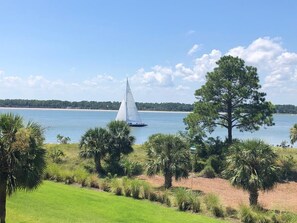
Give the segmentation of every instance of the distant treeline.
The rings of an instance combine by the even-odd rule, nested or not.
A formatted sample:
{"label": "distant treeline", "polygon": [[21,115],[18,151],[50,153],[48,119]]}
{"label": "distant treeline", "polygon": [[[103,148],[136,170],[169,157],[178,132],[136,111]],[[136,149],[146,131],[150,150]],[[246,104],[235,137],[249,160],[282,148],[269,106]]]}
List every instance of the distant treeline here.
{"label": "distant treeline", "polygon": [[[55,100],[34,100],[12,99],[6,99],[4,100],[0,100],[0,107],[6,107],[29,108],[49,108],[72,109],[89,109],[112,110],[118,110],[121,102],[113,102],[109,101],[107,102],[85,101],[75,102]],[[148,111],[184,111],[188,112],[193,110],[193,104],[175,103],[136,103],[139,110]],[[275,105],[276,113],[280,113],[297,114],[297,106],[291,105]]]}
{"label": "distant treeline", "polygon": [[276,111],[276,113],[280,113],[293,114],[297,114],[297,106],[293,105],[275,105]]}
{"label": "distant treeline", "polygon": [[[75,102],[55,100],[34,100],[12,99],[7,99],[3,100],[0,100],[0,107],[6,107],[29,108],[49,108],[72,109],[89,109],[112,110],[118,110],[120,106],[120,102],[113,102],[109,101],[107,102],[85,101]],[[139,110],[152,111],[193,111],[193,105],[180,103],[136,103]]]}

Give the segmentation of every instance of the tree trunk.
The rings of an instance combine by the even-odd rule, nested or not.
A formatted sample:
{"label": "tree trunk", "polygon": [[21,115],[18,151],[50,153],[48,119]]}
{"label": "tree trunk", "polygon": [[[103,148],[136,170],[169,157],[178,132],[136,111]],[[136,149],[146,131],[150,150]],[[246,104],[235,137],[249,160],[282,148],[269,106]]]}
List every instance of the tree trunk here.
{"label": "tree trunk", "polygon": [[231,145],[232,143],[232,127],[233,129],[232,124],[232,103],[231,101],[227,103],[227,114],[228,118],[227,116],[228,124],[228,144]]}
{"label": "tree trunk", "polygon": [[103,169],[101,164],[101,160],[100,157],[96,156],[94,157],[95,167],[98,174],[103,173]]}
{"label": "tree trunk", "polygon": [[257,189],[251,189],[249,192],[249,198],[250,206],[256,206],[258,203],[258,194],[259,196],[258,191]]}
{"label": "tree trunk", "polygon": [[165,180],[164,188],[165,187],[167,189],[171,187],[172,187],[172,174],[170,173],[166,173],[164,174]]}
{"label": "tree trunk", "polygon": [[1,174],[0,179],[0,223],[5,223],[6,213],[6,200],[7,184],[7,175],[5,174]]}

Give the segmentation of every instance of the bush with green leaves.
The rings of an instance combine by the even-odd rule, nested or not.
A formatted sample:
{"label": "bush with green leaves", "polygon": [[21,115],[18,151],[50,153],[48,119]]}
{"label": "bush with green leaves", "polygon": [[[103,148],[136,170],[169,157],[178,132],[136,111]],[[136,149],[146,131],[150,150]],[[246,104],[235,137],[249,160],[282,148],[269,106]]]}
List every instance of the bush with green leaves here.
{"label": "bush with green leaves", "polygon": [[189,195],[188,191],[184,188],[177,188],[174,192],[174,194],[177,206],[180,211],[185,211],[190,209],[190,204]]}
{"label": "bush with green leaves", "polygon": [[218,196],[212,193],[210,193],[204,196],[204,202],[206,206],[207,210],[211,211],[212,214],[217,217],[224,217],[224,212],[223,208],[221,204]]}
{"label": "bush with green leaves", "polygon": [[120,179],[116,178],[112,179],[111,180],[110,185],[111,189],[111,193],[112,192],[116,195],[122,195],[123,191],[122,185],[122,181]]}
{"label": "bush with green leaves", "polygon": [[288,155],[290,156],[282,157],[280,160],[280,169],[281,167],[280,174],[281,174],[280,179],[285,180],[290,180],[294,178],[294,173],[293,169],[296,164],[296,161],[292,155]]}
{"label": "bush with green leaves", "polygon": [[151,191],[152,193],[152,188],[150,184],[146,182],[142,182],[142,190],[143,188],[142,193],[142,197],[145,199],[149,199],[150,195]]}
{"label": "bush with green leaves", "polygon": [[216,176],[216,175],[215,171],[211,165],[206,165],[203,170],[199,173],[199,176],[207,178],[215,178]]}
{"label": "bush with green leaves", "polygon": [[123,191],[125,196],[127,197],[131,197],[132,195],[131,180],[129,178],[125,177],[122,178]]}
{"label": "bush with green leaves", "polygon": [[124,175],[130,177],[140,175],[142,174],[144,169],[143,166],[140,162],[135,161],[131,161],[127,159],[126,159],[122,161],[121,160],[121,165],[123,169],[124,173]]}
{"label": "bush with green leaves", "polygon": [[142,186],[142,182],[136,179],[132,179],[134,180],[131,180],[131,196],[136,199],[139,199],[140,197]]}
{"label": "bush with green leaves", "polygon": [[170,191],[168,190],[163,191],[165,192],[161,192],[157,195],[159,195],[158,197],[158,201],[163,204],[165,204],[170,207],[172,202],[171,203],[170,195]]}
{"label": "bush with green leaves", "polygon": [[51,158],[52,162],[57,163],[59,163],[63,161],[63,159],[65,156],[64,152],[62,150],[54,148],[53,150],[49,151],[48,156]]}

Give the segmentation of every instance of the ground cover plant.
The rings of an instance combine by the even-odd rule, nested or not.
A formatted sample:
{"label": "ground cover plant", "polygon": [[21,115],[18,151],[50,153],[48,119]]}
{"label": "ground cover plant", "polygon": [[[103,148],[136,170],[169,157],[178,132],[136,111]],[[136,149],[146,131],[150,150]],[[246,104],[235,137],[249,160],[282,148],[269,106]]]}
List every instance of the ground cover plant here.
{"label": "ground cover plant", "polygon": [[61,222],[59,223],[94,222],[106,223],[121,222],[138,222],[149,223],[160,222],[164,223],[168,222],[202,223],[206,222],[211,223],[220,223],[227,222],[220,219],[215,219],[208,217],[195,214],[179,212],[175,209],[167,208],[157,203],[153,203],[146,200],[135,200],[135,199],[117,196],[111,193],[100,192],[88,189],[65,185],[63,184],[45,181],[43,185],[36,191],[28,193],[22,191],[9,198],[8,203],[8,223],[35,223],[39,222],[46,223]]}

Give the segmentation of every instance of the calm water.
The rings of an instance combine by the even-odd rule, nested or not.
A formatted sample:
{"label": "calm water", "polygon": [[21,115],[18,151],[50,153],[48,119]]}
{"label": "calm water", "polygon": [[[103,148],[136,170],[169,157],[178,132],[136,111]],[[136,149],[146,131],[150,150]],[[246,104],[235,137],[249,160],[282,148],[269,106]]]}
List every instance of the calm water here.
{"label": "calm water", "polygon": [[[72,142],[78,142],[87,129],[94,127],[105,127],[108,122],[115,119],[117,112],[115,111],[102,111],[66,110],[42,110],[20,109],[0,109],[0,113],[5,113],[9,112],[18,114],[24,117],[25,121],[34,121],[40,123],[46,130],[45,134],[46,138],[46,142],[56,142],[56,136],[59,134],[70,137]],[[140,144],[146,141],[149,136],[155,133],[175,133],[185,130],[185,126],[183,123],[183,119],[188,113],[156,112],[141,112],[141,116],[144,122],[148,124],[148,126],[140,128],[132,128],[132,133],[136,138],[136,143]],[[253,133],[242,133],[235,131],[234,134],[234,138],[239,138],[243,139],[248,138],[260,138],[270,144],[276,145],[285,140],[289,143],[289,130],[297,121],[297,115],[282,114],[274,115],[275,126],[265,128]],[[227,133],[226,129],[218,129],[210,136],[225,138]]]}

